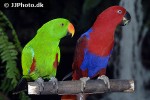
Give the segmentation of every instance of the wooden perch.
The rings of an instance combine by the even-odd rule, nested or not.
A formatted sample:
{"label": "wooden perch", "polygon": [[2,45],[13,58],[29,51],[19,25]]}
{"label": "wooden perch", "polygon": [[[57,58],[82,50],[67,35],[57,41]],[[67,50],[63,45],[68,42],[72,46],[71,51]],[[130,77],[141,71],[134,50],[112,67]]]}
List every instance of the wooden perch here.
{"label": "wooden perch", "polygon": [[134,90],[134,81],[132,80],[120,80],[110,79],[110,89],[107,88],[107,87],[102,80],[88,80],[85,87],[83,91],[81,91],[81,82],[80,80],[72,81],[58,81],[58,91],[56,87],[56,86],[51,83],[53,82],[44,82],[44,87],[43,91],[40,92],[39,89],[39,87],[37,83],[35,82],[28,82],[28,94],[31,95],[42,95],[57,94],[61,95],[70,94],[87,93],[88,94],[103,93],[108,92],[133,92]]}

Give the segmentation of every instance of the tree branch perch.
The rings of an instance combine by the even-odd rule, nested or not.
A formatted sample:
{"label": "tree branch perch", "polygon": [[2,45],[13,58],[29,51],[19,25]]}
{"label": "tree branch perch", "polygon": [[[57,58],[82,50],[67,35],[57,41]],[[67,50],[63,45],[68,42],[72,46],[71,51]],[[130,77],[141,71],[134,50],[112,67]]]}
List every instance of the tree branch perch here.
{"label": "tree branch perch", "polygon": [[44,82],[44,89],[43,91],[39,91],[39,87],[37,83],[35,82],[28,82],[28,94],[31,95],[42,95],[57,94],[61,95],[70,94],[87,93],[88,94],[103,93],[108,92],[134,92],[134,81],[132,80],[122,80],[110,79],[110,89],[107,88],[107,87],[102,80],[88,80],[85,87],[84,91],[81,91],[81,82],[80,80],[70,81],[58,81],[58,89],[57,91],[57,86],[52,84],[52,82]]}

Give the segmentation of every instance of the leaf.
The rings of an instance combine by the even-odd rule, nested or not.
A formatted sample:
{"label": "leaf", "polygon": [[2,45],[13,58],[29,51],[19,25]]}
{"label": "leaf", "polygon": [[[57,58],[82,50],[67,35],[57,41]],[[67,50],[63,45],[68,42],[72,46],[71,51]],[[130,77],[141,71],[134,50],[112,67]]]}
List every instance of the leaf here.
{"label": "leaf", "polygon": [[[20,53],[22,50],[22,48],[18,39],[18,37],[14,28],[12,24],[8,19],[3,13],[4,12],[0,11],[0,21],[1,23],[5,23],[6,26],[4,27],[9,27],[10,28],[12,32],[11,32],[14,39],[14,41],[16,45],[16,47]],[[0,27],[1,27],[1,26],[0,25]]]}
{"label": "leaf", "polygon": [[19,96],[21,99],[22,100],[32,100],[23,92],[21,92]]}
{"label": "leaf", "polygon": [[3,56],[8,54],[9,52],[10,54],[9,50],[6,49],[6,50],[1,53],[0,55]]}
{"label": "leaf", "polygon": [[16,47],[14,45],[10,45],[6,48],[10,49],[14,49]]}
{"label": "leaf", "polygon": [[6,45],[7,44],[2,44],[1,46],[0,44],[0,49],[4,48]]}
{"label": "leaf", "polygon": [[7,55],[3,55],[1,58],[2,60],[2,64],[3,63],[7,61],[12,59],[11,58],[10,55],[6,54]]}

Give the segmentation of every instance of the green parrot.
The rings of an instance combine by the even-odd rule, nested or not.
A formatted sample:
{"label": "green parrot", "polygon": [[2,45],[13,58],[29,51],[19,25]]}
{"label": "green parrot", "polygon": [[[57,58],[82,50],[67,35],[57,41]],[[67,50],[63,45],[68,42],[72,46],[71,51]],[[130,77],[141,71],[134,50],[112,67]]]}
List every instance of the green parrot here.
{"label": "green parrot", "polygon": [[44,86],[43,84],[44,80],[42,79],[47,79],[51,80],[52,79],[56,80],[55,75],[56,77],[57,67],[60,61],[60,50],[59,45],[60,39],[70,34],[73,37],[75,30],[73,25],[66,19],[62,18],[58,18],[56,19],[50,20],[50,21],[46,23],[39,29],[38,30],[36,35],[32,40],[27,43],[23,49],[22,54],[21,60],[22,62],[23,76],[21,80],[21,81],[16,88],[14,93],[18,93],[16,92],[20,91],[19,86],[23,85],[24,81],[27,80],[35,80],[40,86]]}

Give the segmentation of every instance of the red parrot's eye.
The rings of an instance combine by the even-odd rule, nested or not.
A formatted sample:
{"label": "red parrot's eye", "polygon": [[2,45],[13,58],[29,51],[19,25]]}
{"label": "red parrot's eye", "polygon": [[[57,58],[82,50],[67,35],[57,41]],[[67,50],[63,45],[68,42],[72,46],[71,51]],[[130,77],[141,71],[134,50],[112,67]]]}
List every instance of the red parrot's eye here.
{"label": "red parrot's eye", "polygon": [[122,10],[118,10],[117,12],[118,14],[122,14]]}

